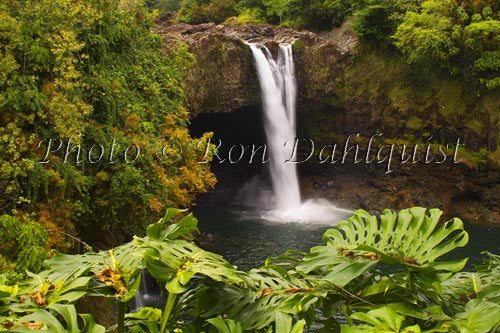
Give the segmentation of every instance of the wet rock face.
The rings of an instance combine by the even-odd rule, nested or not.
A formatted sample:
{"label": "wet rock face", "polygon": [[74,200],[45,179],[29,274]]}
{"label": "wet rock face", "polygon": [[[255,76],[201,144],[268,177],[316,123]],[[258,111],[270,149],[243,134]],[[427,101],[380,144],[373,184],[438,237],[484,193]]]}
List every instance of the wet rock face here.
{"label": "wet rock face", "polygon": [[255,105],[259,103],[259,90],[258,83],[255,79],[256,74],[253,65],[251,55],[245,44],[236,39],[227,39],[219,35],[209,35],[200,40],[198,44],[191,44],[191,51],[195,54],[196,64],[187,74],[185,79],[187,96],[193,117],[202,112],[231,112],[249,105]]}
{"label": "wet rock face", "polygon": [[160,25],[157,30],[165,39],[167,48],[174,47],[179,42],[184,42],[188,44],[190,52],[194,55],[196,64],[186,73],[185,80],[187,97],[191,113],[193,117],[202,112],[206,113],[219,112],[230,112],[248,105],[255,105],[259,103],[258,84],[255,77],[251,54],[243,39],[211,23],[196,25],[181,24],[167,25]]}
{"label": "wet rock face", "polygon": [[284,28],[277,28],[270,25],[217,25],[213,23],[194,25],[181,23],[177,24],[160,24],[156,29],[165,39],[167,48],[172,47],[179,42],[187,43],[196,60],[196,64],[187,74],[185,78],[189,105],[193,117],[200,113],[229,112],[243,108],[260,104],[260,93],[252,55],[246,43],[264,43],[274,54],[279,43],[293,43],[297,75],[300,88],[299,109],[308,109],[307,105],[323,105],[336,100],[334,92],[335,86],[335,76],[341,72],[342,61],[352,50],[357,42],[354,38],[346,38],[347,31],[320,36],[315,33]]}
{"label": "wet rock face", "polygon": [[415,206],[419,206],[431,208],[436,207],[444,210],[446,220],[456,216],[472,223],[493,223],[500,224],[500,198],[496,195],[500,190],[500,185],[497,174],[493,171],[485,170],[481,172],[471,170],[464,166],[449,164],[436,166],[422,165],[406,165],[396,164],[394,173],[388,174],[384,173],[383,167],[363,164],[329,165],[309,164],[303,166],[302,173],[306,176],[301,179],[302,194],[307,197],[322,197],[327,198],[339,206],[355,210],[361,208],[374,213],[379,213],[387,208],[398,210]]}

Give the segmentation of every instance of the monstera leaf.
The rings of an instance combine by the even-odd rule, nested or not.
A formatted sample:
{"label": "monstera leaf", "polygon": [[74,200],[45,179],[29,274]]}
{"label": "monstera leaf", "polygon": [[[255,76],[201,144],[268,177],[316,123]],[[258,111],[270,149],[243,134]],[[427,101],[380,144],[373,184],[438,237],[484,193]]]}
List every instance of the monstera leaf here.
{"label": "monstera leaf", "polygon": [[320,288],[315,288],[310,282],[282,269],[278,266],[269,265],[250,271],[248,275],[250,283],[247,279],[243,286],[218,284],[207,290],[202,290],[198,296],[211,306],[201,315],[205,317],[211,317],[222,313],[241,324],[245,331],[262,329],[273,325],[282,332],[290,332],[293,326],[293,332],[301,332],[298,327],[304,327],[298,322],[292,325],[294,315],[298,315],[308,313],[314,316],[314,305],[327,295],[327,291]]}
{"label": "monstera leaf", "polygon": [[325,233],[324,238],[328,244],[338,247],[344,247],[348,249],[373,252],[379,255],[381,260],[391,263],[395,261],[410,266],[433,267],[439,269],[455,271],[462,269],[465,264],[465,259],[457,262],[435,263],[436,259],[458,247],[464,247],[468,241],[468,235],[463,229],[463,224],[460,219],[455,218],[438,226],[439,219],[443,212],[438,209],[430,209],[427,213],[425,208],[416,207],[402,210],[397,213],[386,209],[379,218],[373,216],[362,210],[358,211],[346,222],[339,224],[338,229],[331,229]]}
{"label": "monstera leaf", "polygon": [[159,309],[148,307],[141,307],[136,312],[125,314],[125,325],[127,329],[131,332],[145,332],[156,333],[160,332],[160,325],[159,325],[162,314],[162,311]]}
{"label": "monstera leaf", "polygon": [[[289,251],[282,256],[268,259],[263,267],[246,272],[239,271],[219,255],[206,251],[188,241],[197,230],[197,220],[182,210],[169,209],[164,218],[148,227],[146,236],[108,251],[78,255],[57,255],[46,262],[46,270],[19,284],[19,288],[0,285],[0,327],[20,332],[43,330],[51,332],[103,332],[104,328],[96,324],[91,315],[77,315],[73,303],[83,296],[104,295],[117,302],[119,332],[204,332],[237,333],[251,331],[259,332],[296,333],[303,332],[305,325],[312,325],[321,308],[321,320],[335,321],[335,314],[342,310],[349,324],[342,327],[342,333],[360,332],[415,333],[434,327],[429,332],[487,333],[499,329],[500,295],[500,257],[489,254],[489,259],[474,272],[454,273],[465,265],[465,260],[439,261],[441,256],[467,243],[468,237],[460,220],[456,219],[440,224],[441,211],[412,208],[397,213],[387,210],[377,217],[359,210],[350,218],[324,234],[324,244],[313,248],[308,253]],[[167,297],[164,309],[143,308],[126,315],[126,304],[136,293],[141,282],[139,272],[145,268],[167,290]],[[380,270],[373,269],[384,263]]]}
{"label": "monstera leaf", "polygon": [[[171,321],[175,305],[182,308],[181,299],[176,296],[189,290],[192,279],[205,279],[232,284],[244,283],[244,274],[238,271],[219,255],[204,250],[192,243],[178,238],[182,235],[190,234],[193,229],[190,214],[182,219],[178,223],[184,223],[186,227],[166,227],[161,223],[149,227],[146,238],[136,238],[136,242],[145,249],[144,259],[148,272],[164,286],[168,293],[167,300],[160,321],[160,332],[164,332]],[[167,212],[167,221],[181,212],[177,210],[172,213]]]}
{"label": "monstera leaf", "polygon": [[479,299],[486,299],[489,301],[500,305],[500,256],[487,252],[482,253],[488,257],[483,264],[476,267],[478,273],[480,278],[480,283],[477,294]]}
{"label": "monstera leaf", "polygon": [[277,311],[275,315],[275,333],[302,333],[306,323],[304,319],[300,320],[293,324],[293,320],[291,315],[278,311]]}
{"label": "monstera leaf", "polygon": [[200,276],[204,276],[216,281],[222,281],[228,283],[239,283],[243,282],[242,275],[230,264],[219,255],[203,250],[192,243],[181,240],[169,240],[159,241],[145,239],[143,245],[148,248],[145,258],[147,268],[151,275],[158,280],[166,283],[166,289],[171,293],[177,294],[187,290],[189,281],[196,275]]}
{"label": "monstera leaf", "polygon": [[144,251],[135,241],[118,247],[110,251],[92,252],[80,255],[66,255],[58,254],[44,263],[48,269],[38,274],[30,274],[31,279],[23,284],[21,289],[24,294],[39,294],[41,299],[37,301],[48,304],[61,303],[72,303],[87,295],[110,296],[122,302],[128,302],[135,294],[139,287],[140,279],[140,272],[144,267]]}
{"label": "monstera leaf", "polygon": [[324,279],[342,287],[380,262],[388,264],[401,264],[413,270],[444,271],[458,271],[464,267],[466,259],[462,260],[442,262],[436,261],[439,257],[459,247],[465,246],[468,241],[468,235],[463,229],[463,223],[457,218],[438,225],[442,212],[437,209],[432,209],[427,212],[424,208],[415,207],[403,210],[397,213],[386,209],[380,217],[373,216],[362,210],[356,211],[354,215],[347,220],[340,223],[337,228],[326,231],[323,237],[325,245],[312,248],[311,251],[297,267],[298,271],[306,274],[315,271],[323,271]]}

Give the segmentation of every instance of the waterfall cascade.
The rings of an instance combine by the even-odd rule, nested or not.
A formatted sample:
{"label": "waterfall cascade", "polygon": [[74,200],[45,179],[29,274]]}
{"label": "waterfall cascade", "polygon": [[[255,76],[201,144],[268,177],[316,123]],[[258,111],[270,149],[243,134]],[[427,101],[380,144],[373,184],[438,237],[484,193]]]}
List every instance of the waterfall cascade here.
{"label": "waterfall cascade", "polygon": [[292,156],[293,142],[296,137],[296,106],[297,86],[295,76],[295,68],[291,44],[279,45],[277,59],[275,60],[268,48],[263,45],[249,44],[254,58],[261,90],[264,119],[264,124],[270,156],[270,172],[275,204],[271,212],[267,211],[263,216],[273,220],[318,222],[322,223],[337,221],[339,216],[351,212],[335,207],[325,199],[301,201],[300,189],[298,180],[296,164],[285,162]]}
{"label": "waterfall cascade", "polygon": [[[279,45],[277,62],[273,58],[271,52],[264,46],[249,44],[254,56],[261,87],[265,129],[270,156],[270,172],[277,209],[281,211],[288,211],[299,206],[301,202],[296,166],[292,163],[283,163],[290,156],[291,152],[288,148],[295,137],[295,119],[296,87],[295,72],[291,45]],[[289,141],[286,147],[287,140]]]}

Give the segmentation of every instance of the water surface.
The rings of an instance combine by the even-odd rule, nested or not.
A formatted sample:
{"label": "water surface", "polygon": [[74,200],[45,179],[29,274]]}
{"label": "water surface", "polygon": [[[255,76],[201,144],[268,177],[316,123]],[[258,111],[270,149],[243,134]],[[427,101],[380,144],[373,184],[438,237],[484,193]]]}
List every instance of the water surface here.
{"label": "water surface", "polygon": [[[241,206],[217,202],[205,202],[200,204],[193,209],[194,214],[199,220],[199,227],[202,232],[212,235],[202,246],[206,249],[224,256],[228,261],[242,270],[256,268],[262,265],[267,257],[283,254],[287,250],[294,250],[307,251],[313,246],[321,244],[321,238],[324,232],[333,226],[301,224],[297,223],[273,223],[264,219],[254,210]],[[500,225],[472,224],[465,222],[465,230],[469,233],[469,242],[466,247],[457,249],[446,256],[445,259],[456,259],[469,257],[469,268],[481,262],[481,252],[486,250],[498,254],[500,253],[500,244],[498,237],[500,230]]]}

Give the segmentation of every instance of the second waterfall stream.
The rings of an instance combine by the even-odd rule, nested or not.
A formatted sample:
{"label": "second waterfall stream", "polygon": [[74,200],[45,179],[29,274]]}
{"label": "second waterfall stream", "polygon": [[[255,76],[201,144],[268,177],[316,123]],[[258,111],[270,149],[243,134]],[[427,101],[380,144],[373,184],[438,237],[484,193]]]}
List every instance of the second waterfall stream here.
{"label": "second waterfall stream", "polygon": [[319,199],[302,202],[297,172],[296,163],[285,162],[292,156],[293,143],[296,137],[296,108],[297,86],[292,48],[292,44],[280,44],[276,60],[268,48],[263,45],[249,43],[254,58],[261,91],[265,130],[270,160],[270,172],[274,206],[272,210],[263,210],[263,217],[273,220],[292,222],[327,223],[337,221],[340,215],[345,215],[348,211],[337,208],[327,201]]}

